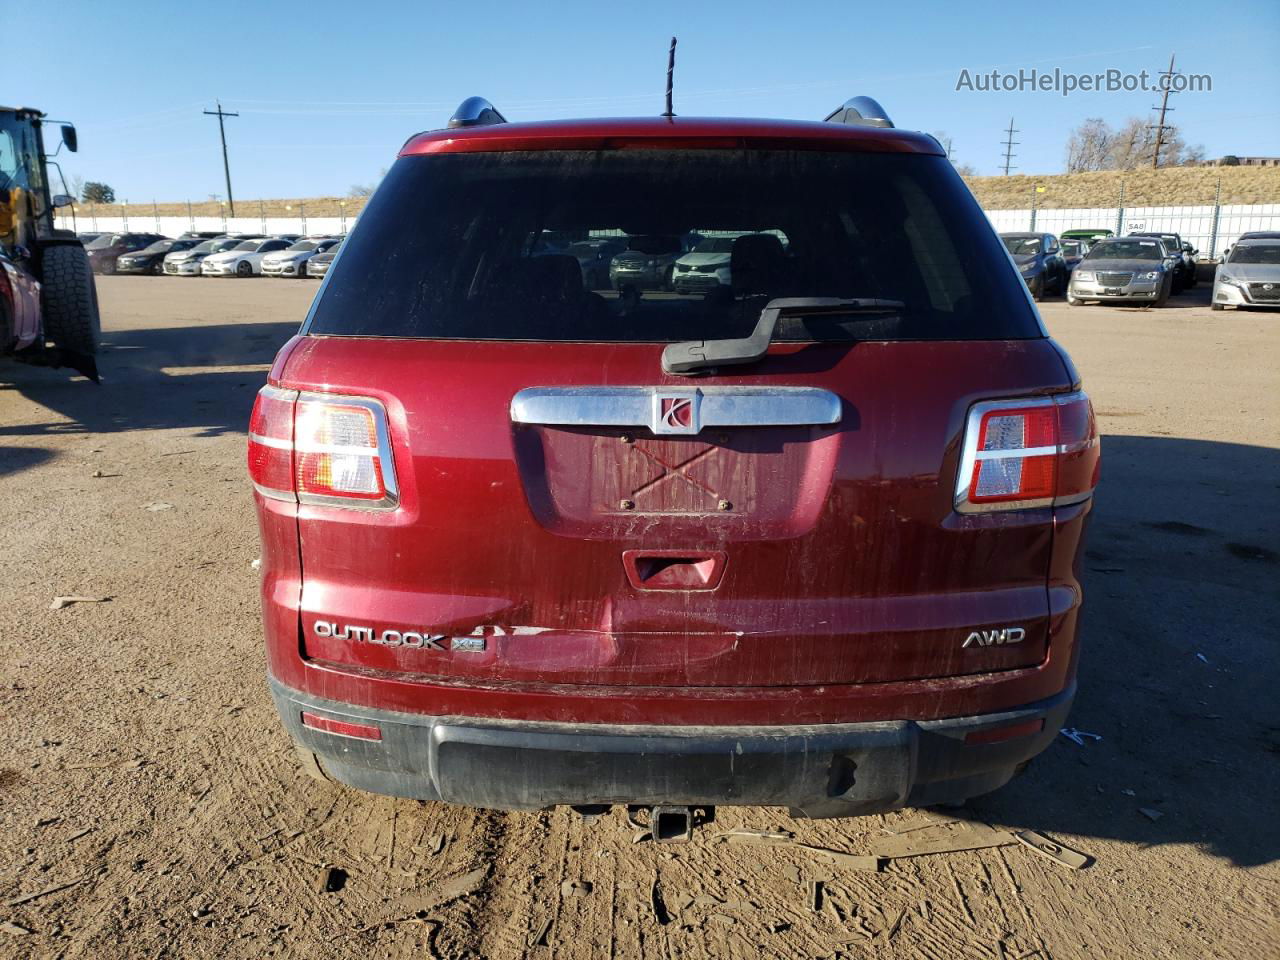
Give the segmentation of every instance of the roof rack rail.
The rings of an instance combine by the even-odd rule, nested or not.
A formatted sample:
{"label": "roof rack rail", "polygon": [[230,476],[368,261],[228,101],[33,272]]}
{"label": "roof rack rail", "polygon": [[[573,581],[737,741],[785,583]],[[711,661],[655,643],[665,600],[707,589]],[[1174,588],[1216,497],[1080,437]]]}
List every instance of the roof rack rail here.
{"label": "roof rack rail", "polygon": [[893,128],[894,124],[880,104],[870,97],[858,96],[848,100],[824,119],[829,122],[864,125],[885,128]]}
{"label": "roof rack rail", "polygon": [[450,128],[456,128],[503,123],[507,122],[504,116],[488,101],[482,97],[472,96],[462,102],[450,118],[447,125]]}

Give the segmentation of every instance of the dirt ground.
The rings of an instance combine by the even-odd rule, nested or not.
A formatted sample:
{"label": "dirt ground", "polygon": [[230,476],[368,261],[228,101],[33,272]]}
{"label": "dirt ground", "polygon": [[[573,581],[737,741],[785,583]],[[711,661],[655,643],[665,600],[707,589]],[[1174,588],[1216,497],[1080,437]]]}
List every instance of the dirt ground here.
{"label": "dirt ground", "polygon": [[[836,868],[802,851],[710,841],[724,828],[788,828],[805,841],[860,853],[922,811],[834,822],[792,821],[779,809],[727,809],[689,846],[637,844],[619,812],[590,823],[571,811],[516,815],[380,798],[314,783],[300,773],[266,692],[257,607],[256,532],[243,462],[245,421],[272,354],[300,321],[316,285],[303,281],[108,277],[98,280],[106,327],[101,388],[57,372],[4,365],[0,377],[0,957],[95,958],[555,957],[1014,958],[1259,958],[1280,956],[1280,399],[1280,314],[1209,311],[1204,285],[1155,312],[1044,304],[1045,320],[1081,368],[1105,428],[1103,480],[1090,540],[1081,691],[1070,723],[1103,737],[1080,746],[1061,736],[1024,776],[961,812],[976,821],[1041,831],[1096,859],[1088,869],[1071,872],[1019,845],[893,861],[879,874]],[[110,599],[50,610],[52,597],[72,594]],[[346,871],[341,890],[320,889],[326,864]],[[811,880],[823,881],[823,907],[813,910]]]}

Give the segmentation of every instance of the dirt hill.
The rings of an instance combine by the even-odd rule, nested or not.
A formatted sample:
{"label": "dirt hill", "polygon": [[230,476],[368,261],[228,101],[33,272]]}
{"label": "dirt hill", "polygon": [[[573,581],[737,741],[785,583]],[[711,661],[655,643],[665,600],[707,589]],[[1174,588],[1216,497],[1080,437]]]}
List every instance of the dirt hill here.
{"label": "dirt hill", "polygon": [[1037,197],[1036,207],[1043,209],[1113,207],[1121,205],[1121,188],[1123,184],[1123,207],[1134,207],[1212,204],[1220,180],[1222,204],[1255,204],[1280,203],[1280,167],[1180,167],[1155,170],[1115,171],[1040,176],[1016,175],[965,178],[983,208],[988,210],[1029,208],[1035,186],[1046,188]]}

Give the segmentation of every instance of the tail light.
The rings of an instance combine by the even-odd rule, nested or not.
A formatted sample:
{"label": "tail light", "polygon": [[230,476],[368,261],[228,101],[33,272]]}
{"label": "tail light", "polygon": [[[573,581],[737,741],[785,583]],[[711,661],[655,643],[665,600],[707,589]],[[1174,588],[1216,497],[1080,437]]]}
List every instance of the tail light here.
{"label": "tail light", "polygon": [[1067,505],[1088,499],[1096,486],[1100,462],[1096,422],[1089,399],[1083,392],[1060,396],[985,402],[974,405],[968,415],[956,487],[955,504],[957,511],[968,513]]}
{"label": "tail light", "polygon": [[248,454],[249,472],[257,491],[267,497],[306,504],[330,505],[361,509],[386,509],[395,507],[399,500],[385,411],[381,404],[369,398],[290,391],[268,386],[260,391],[251,417]]}

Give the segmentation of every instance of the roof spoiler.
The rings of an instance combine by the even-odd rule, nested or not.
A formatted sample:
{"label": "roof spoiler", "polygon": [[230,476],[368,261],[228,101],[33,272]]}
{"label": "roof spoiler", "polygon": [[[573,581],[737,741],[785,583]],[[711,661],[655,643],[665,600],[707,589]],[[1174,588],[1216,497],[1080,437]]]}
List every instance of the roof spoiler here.
{"label": "roof spoiler", "polygon": [[464,100],[454,112],[446,125],[450,128],[457,128],[495,124],[506,123],[505,117],[487,100],[477,95]]}
{"label": "roof spoiler", "polygon": [[876,100],[865,96],[858,96],[848,100],[824,119],[828,122],[863,125],[893,129],[894,125],[887,113]]}

